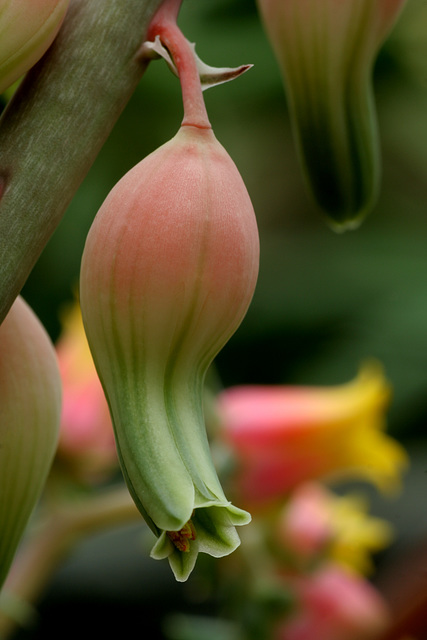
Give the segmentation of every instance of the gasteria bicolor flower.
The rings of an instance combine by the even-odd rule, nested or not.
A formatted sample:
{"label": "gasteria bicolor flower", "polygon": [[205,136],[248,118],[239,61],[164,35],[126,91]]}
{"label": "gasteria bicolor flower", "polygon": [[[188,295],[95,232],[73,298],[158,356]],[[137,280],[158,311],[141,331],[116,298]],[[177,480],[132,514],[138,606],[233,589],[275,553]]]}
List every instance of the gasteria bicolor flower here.
{"label": "gasteria bicolor flower", "polygon": [[389,622],[390,614],[387,604],[378,591],[367,581],[332,564],[323,567],[315,573],[295,578],[293,584],[297,604],[295,614],[290,616],[277,626],[273,636],[274,640],[331,640],[373,640],[380,637]]}
{"label": "gasteria bicolor flower", "polygon": [[81,481],[88,483],[97,482],[117,470],[118,464],[114,435],[106,399],[94,365],[84,330],[79,303],[75,302],[63,315],[61,334],[56,344],[56,349],[63,387],[63,396],[60,434],[57,452],[57,460],[62,463]]}
{"label": "gasteria bicolor flower", "polygon": [[308,185],[316,203],[337,231],[356,227],[375,204],[379,187],[380,164],[377,126],[372,84],[372,68],[377,54],[406,0],[257,0],[261,15],[284,78],[291,118],[300,158]]}
{"label": "gasteria bicolor flower", "polygon": [[399,486],[401,473],[406,464],[407,456],[401,445],[385,433],[385,413],[389,402],[390,390],[379,364],[373,363],[365,366],[353,382],[334,387],[248,386],[231,388],[218,395],[218,411],[222,424],[223,436],[230,447],[236,461],[236,482],[240,495],[249,506],[261,505],[271,500],[281,498],[301,482],[318,478],[332,479],[336,477],[368,480],[383,490],[393,490]]}
{"label": "gasteria bicolor flower", "polygon": [[17,80],[26,72],[41,58],[53,41],[60,27],[65,16],[69,0],[2,0],[0,8],[0,93],[2,92]]}
{"label": "gasteria bicolor flower", "polygon": [[390,524],[384,520],[368,515],[366,499],[361,494],[336,495],[321,483],[311,481],[299,485],[292,493],[281,511],[277,526],[276,537],[280,547],[286,549],[291,556],[299,558],[302,562],[309,565],[314,561],[327,558],[349,570],[361,574],[367,574],[373,569],[372,554],[385,548],[391,542],[392,532]]}
{"label": "gasteria bicolor flower", "polygon": [[53,345],[37,317],[22,298],[17,298],[0,328],[0,547],[0,588],[4,581],[29,518],[39,498],[52,462],[56,447],[60,420],[61,404],[61,382]]}
{"label": "gasteria bicolor flower", "polygon": [[234,526],[247,523],[251,516],[226,500],[211,458],[202,409],[203,379],[211,361],[240,324],[251,300],[257,278],[259,251],[257,226],[252,204],[237,167],[215,137],[206,116],[194,54],[172,18],[178,2],[165,3],[149,29],[153,40],[158,34],[177,65],[184,99],[184,121],[176,136],[129,171],[112,190],[99,210],[87,238],[81,266],[80,299],[84,324],[94,360],[109,403],[123,473],[136,504],[158,538],[151,555],[155,558],[168,558],[177,580],[186,580],[200,550],[217,557],[231,553],[240,543]]}

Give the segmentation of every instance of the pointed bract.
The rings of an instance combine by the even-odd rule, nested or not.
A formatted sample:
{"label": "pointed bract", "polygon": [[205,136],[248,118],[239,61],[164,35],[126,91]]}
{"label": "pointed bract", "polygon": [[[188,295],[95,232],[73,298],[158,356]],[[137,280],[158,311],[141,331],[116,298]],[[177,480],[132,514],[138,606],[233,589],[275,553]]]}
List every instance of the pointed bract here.
{"label": "pointed bract", "polygon": [[[199,75],[202,90],[225,83],[234,79],[241,75],[250,69],[254,65],[248,64],[233,68],[227,67],[214,67],[206,64],[199,58],[195,51],[195,44],[188,42],[188,45],[192,48]],[[163,45],[159,36],[156,36],[154,40],[145,42],[141,50],[141,57],[154,58],[160,57],[164,59],[170,69],[177,77],[179,76],[177,68],[167,48]]]}

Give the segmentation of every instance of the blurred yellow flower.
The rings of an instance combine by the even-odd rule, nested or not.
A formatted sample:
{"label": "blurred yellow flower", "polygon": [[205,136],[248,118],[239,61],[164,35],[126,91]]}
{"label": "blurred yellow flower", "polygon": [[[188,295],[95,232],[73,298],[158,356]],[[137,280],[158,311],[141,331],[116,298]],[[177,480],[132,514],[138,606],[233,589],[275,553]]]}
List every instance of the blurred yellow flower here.
{"label": "blurred yellow flower", "polygon": [[385,414],[390,398],[390,388],[378,363],[371,362],[363,366],[357,377],[349,383],[333,387],[244,386],[231,388],[218,395],[217,403],[223,437],[231,449],[236,465],[235,482],[237,491],[251,508],[258,504],[285,496],[299,483],[316,478],[331,480],[339,478],[368,480],[384,491],[394,491],[400,487],[401,473],[407,462],[406,452],[397,441],[385,434]]}
{"label": "blurred yellow flower", "polygon": [[359,573],[367,574],[371,572],[373,568],[371,554],[381,550],[391,542],[393,535],[392,527],[389,523],[382,519],[374,517],[368,515],[368,504],[363,496],[354,494],[346,496],[332,498],[330,504],[332,525],[335,533],[329,552],[330,557],[342,565]]}
{"label": "blurred yellow flower", "polygon": [[392,538],[392,529],[390,524],[384,520],[369,515],[367,502],[362,495],[354,494],[339,497],[318,482],[308,482],[296,488],[289,501],[282,510],[278,521],[277,538],[284,547],[304,560],[324,558],[359,574],[369,574],[373,567],[371,556],[388,545]]}

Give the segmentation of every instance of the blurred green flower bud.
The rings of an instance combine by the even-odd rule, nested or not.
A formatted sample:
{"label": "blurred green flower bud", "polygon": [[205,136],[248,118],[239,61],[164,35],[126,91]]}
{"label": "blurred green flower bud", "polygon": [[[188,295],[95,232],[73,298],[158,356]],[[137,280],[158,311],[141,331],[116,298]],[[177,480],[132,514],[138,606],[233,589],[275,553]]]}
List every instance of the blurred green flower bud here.
{"label": "blurred green flower bud", "polygon": [[17,547],[30,516],[40,496],[55,453],[60,422],[61,402],[61,382],[54,347],[38,319],[22,298],[17,298],[0,328],[0,544],[0,587],[4,582]]}
{"label": "blurred green flower bud", "polygon": [[1,0],[0,7],[0,94],[26,72],[41,58],[54,39],[62,23],[70,0]]}
{"label": "blurred green flower bud", "polygon": [[248,523],[250,515],[227,502],[212,462],[205,426],[202,404],[204,376],[212,360],[241,323],[252,297],[258,273],[259,245],[255,216],[249,196],[237,168],[210,128],[184,124],[175,137],[143,160],[123,177],[110,193],[96,216],[86,242],[81,266],[80,297],[83,320],[92,354],[109,403],[123,473],[136,504],[158,539],[151,554],[156,558],[168,558],[177,580],[185,580],[193,568],[199,551],[218,557],[228,554],[240,544],[234,526]]}
{"label": "blurred green flower bud", "polygon": [[257,0],[260,12],[284,77],[292,122],[300,158],[308,185],[316,203],[336,230],[356,228],[375,203],[378,194],[380,166],[376,117],[372,86],[372,68],[377,53],[406,0],[399,0]]}

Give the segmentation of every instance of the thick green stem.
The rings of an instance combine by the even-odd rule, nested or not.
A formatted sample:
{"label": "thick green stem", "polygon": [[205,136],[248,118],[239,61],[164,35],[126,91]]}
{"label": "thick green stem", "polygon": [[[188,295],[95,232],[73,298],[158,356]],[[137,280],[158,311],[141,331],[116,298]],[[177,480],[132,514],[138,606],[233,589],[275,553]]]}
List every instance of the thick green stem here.
{"label": "thick green stem", "polygon": [[41,61],[29,72],[5,111],[0,122],[0,323],[5,316],[87,172],[141,78],[147,64],[136,55],[145,37],[150,21],[163,0],[71,0],[67,15],[58,37]]}

